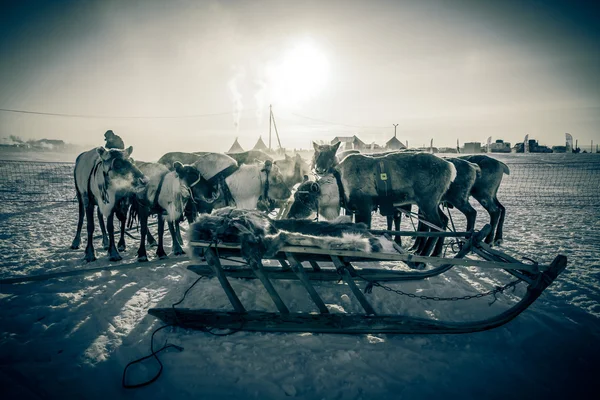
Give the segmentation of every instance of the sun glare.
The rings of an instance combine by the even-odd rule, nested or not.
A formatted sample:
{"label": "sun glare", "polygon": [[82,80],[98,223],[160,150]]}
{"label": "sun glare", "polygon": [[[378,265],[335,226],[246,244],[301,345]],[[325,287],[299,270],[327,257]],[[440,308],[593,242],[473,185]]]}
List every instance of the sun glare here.
{"label": "sun glare", "polygon": [[294,106],[311,99],[317,95],[327,83],[329,72],[329,63],[322,51],[310,41],[304,41],[283,53],[282,57],[277,61],[268,65],[266,71],[272,101],[276,103],[290,106]]}

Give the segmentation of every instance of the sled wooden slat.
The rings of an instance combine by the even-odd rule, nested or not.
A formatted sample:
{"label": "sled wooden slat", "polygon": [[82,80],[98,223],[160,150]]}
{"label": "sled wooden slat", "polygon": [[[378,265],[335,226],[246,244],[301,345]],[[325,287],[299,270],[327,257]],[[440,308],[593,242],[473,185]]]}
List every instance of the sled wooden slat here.
{"label": "sled wooden slat", "polygon": [[318,294],[313,286],[310,281],[302,265],[294,258],[293,254],[286,253],[286,257],[287,257],[292,268],[294,273],[301,282],[309,294],[309,295],[321,313],[329,313],[328,309],[321,298]]}
{"label": "sled wooden slat", "polygon": [[216,254],[214,248],[205,249],[204,255],[223,288],[235,311],[240,312],[244,312],[246,311],[244,307],[236,294],[224,273],[220,263],[219,258]]}
{"label": "sled wooden slat", "polygon": [[[409,254],[389,253],[380,252],[366,253],[355,251],[337,250],[323,249],[314,247],[296,246],[286,246],[281,249],[280,253],[291,253],[295,255],[299,261],[308,261],[303,258],[307,255],[313,255],[318,256],[313,261],[329,261],[331,256],[343,257],[344,261],[394,261],[418,263],[425,263],[436,267],[443,266],[448,264],[460,266],[468,266],[484,268],[491,268],[514,269],[535,273],[546,270],[550,267],[546,265],[534,265],[522,263],[504,263],[500,266],[496,262],[458,258],[428,257]],[[232,244],[220,243],[217,247],[220,249],[225,249],[234,250],[233,254],[239,254],[240,245],[236,244]],[[195,241],[190,243],[191,247],[209,247],[214,243]],[[274,258],[286,257],[284,254],[278,254]]]}
{"label": "sled wooden slat", "polygon": [[290,312],[268,278],[264,272],[262,264],[260,261],[248,261],[253,271],[257,276],[265,288],[267,292],[273,301],[280,313],[285,314]]}
{"label": "sled wooden slat", "polygon": [[391,230],[369,229],[369,232],[376,235],[381,235],[386,234],[394,236],[396,235],[404,237],[433,237],[456,238],[470,238],[473,234],[473,232],[459,232],[433,231],[429,232],[411,231],[397,231]]}
{"label": "sled wooden slat", "polygon": [[346,283],[365,311],[367,315],[374,315],[377,314],[362,292],[357,286],[354,281],[346,264],[340,260],[340,258],[336,256],[331,256],[332,260],[338,271],[341,275],[345,283]]}
{"label": "sled wooden slat", "polygon": [[321,270],[321,268],[316,261],[309,261],[309,263],[315,272],[317,272]]}
{"label": "sled wooden slat", "polygon": [[[481,242],[479,245],[473,248],[473,252],[483,258],[490,261],[503,262],[511,261],[515,259],[504,254],[496,251],[494,253],[490,253],[485,247],[481,247]],[[525,273],[515,270],[504,270],[508,273],[530,284],[533,282],[533,279]]]}
{"label": "sled wooden slat", "polygon": [[[424,271],[410,271],[362,268],[358,269],[354,267],[350,275],[354,279],[362,279],[372,281],[400,281],[419,280],[435,276],[445,272],[452,268],[452,264],[448,263],[432,269]],[[321,268],[316,261],[309,261],[313,269],[306,269],[305,274],[310,280],[331,281],[338,281],[340,276],[336,269],[330,268]],[[254,273],[247,268],[239,267],[229,267],[223,270],[227,276],[243,279],[255,279]],[[270,279],[299,279],[296,275],[276,267],[263,267],[264,271]],[[203,276],[213,276],[212,269],[204,265],[191,265],[186,268],[191,271]],[[455,256],[455,258],[462,258],[469,253],[472,248],[473,239],[469,239],[468,241],[463,243],[462,249]],[[284,253],[293,255],[296,262],[300,253]]]}
{"label": "sled wooden slat", "polygon": [[287,314],[253,311],[244,313],[197,309],[152,308],[147,312],[168,323],[177,323],[186,328],[204,330],[208,328],[228,329],[261,332],[302,332],[325,333],[362,334],[370,333],[407,334],[452,334],[478,332],[494,328],[509,322],[531,305],[565,268],[567,263],[567,258],[559,254],[546,271],[539,274],[534,283],[528,286],[525,296],[512,307],[496,316],[484,320],[463,322],[440,321],[414,317],[394,315],[324,314],[291,313]]}
{"label": "sled wooden slat", "polygon": [[[438,268],[425,271],[408,271],[364,268],[356,269],[360,277],[352,276],[353,280],[361,277],[370,280],[375,280],[385,282],[415,280],[419,280],[438,275],[450,269],[453,265],[447,265],[442,269]],[[334,268],[320,268],[318,272],[311,269],[304,268],[304,271],[309,280],[324,281],[339,281],[341,277]],[[270,267],[264,266],[263,270],[269,279],[297,280],[299,278],[291,271],[284,270],[278,267]],[[225,268],[222,270],[228,277],[242,279],[256,279],[255,275],[250,268],[235,267]],[[187,269],[197,274],[210,277],[214,276],[213,270],[207,265],[189,265]]]}

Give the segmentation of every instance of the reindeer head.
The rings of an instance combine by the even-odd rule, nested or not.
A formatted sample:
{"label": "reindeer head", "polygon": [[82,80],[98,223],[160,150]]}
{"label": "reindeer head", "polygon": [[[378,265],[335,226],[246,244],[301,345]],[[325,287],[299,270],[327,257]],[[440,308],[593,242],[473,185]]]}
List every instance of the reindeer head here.
{"label": "reindeer head", "polygon": [[336,153],[340,146],[341,142],[337,142],[336,144],[332,145],[319,145],[313,142],[313,146],[315,151],[313,157],[312,163],[315,170],[317,174],[322,175],[326,174],[329,170],[335,166],[337,162],[335,157]]}
{"label": "reindeer head", "polygon": [[310,167],[307,162],[304,161],[298,153],[293,157],[289,156],[285,153],[285,158],[281,160],[274,161],[274,164],[276,164],[281,172],[285,182],[288,187],[291,188],[296,184],[301,182],[304,175],[308,175],[310,172]]}
{"label": "reindeer head", "polygon": [[96,148],[102,163],[101,167],[104,175],[105,183],[108,189],[124,195],[133,192],[137,192],[142,190],[146,187],[148,180],[140,170],[135,166],[133,161],[130,157],[133,150],[132,146],[124,150],[116,149],[106,149],[103,147]]}
{"label": "reindeer head", "polygon": [[278,166],[267,160],[264,162],[264,166],[261,171],[265,176],[267,184],[265,184],[264,191],[266,195],[265,197],[280,200],[286,200],[291,196],[291,192],[285,181],[283,176]]}
{"label": "reindeer head", "polygon": [[312,214],[317,212],[319,207],[319,200],[321,192],[319,183],[313,181],[305,180],[298,188],[294,195],[294,201],[287,215],[287,218],[296,219],[302,219],[310,217]]}
{"label": "reindeer head", "polygon": [[191,196],[195,202],[203,202],[209,204],[213,203],[219,196],[219,190],[201,176],[197,168],[191,165],[183,165],[181,162],[177,161],[172,165],[179,178],[184,185],[190,189]]}

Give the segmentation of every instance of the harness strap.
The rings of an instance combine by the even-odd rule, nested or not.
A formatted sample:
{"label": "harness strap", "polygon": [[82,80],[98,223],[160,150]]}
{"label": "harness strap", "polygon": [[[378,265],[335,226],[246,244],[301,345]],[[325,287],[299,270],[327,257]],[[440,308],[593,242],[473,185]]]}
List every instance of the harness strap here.
{"label": "harness strap", "polygon": [[[235,200],[232,195],[230,190],[226,182],[226,178],[231,175],[239,169],[239,166],[234,164],[226,168],[206,181],[214,187],[220,184],[222,188],[225,202],[227,206],[235,206]],[[202,177],[200,175],[199,179],[190,186],[191,187],[198,183]]]}
{"label": "harness strap", "polygon": [[226,177],[221,177],[220,180],[221,185],[223,192],[225,202],[227,207],[232,206],[236,206],[235,200],[232,195],[229,187],[226,182]]}
{"label": "harness strap", "polygon": [[[104,181],[102,185],[97,185],[101,193],[101,198],[103,203],[107,204],[110,203],[107,189],[108,185],[108,176],[106,172],[102,171],[103,173],[103,177]],[[97,173],[98,169],[103,162],[101,159],[100,161],[96,163],[92,169],[88,178],[88,196],[92,193],[91,189],[91,185],[92,177]],[[97,204],[99,199],[95,199]]]}
{"label": "harness strap", "polygon": [[263,196],[264,199],[269,199],[268,193],[269,189],[269,174],[270,170],[266,168],[265,169],[261,170],[261,172],[264,170],[266,175],[266,180],[264,185]]}
{"label": "harness strap", "polygon": [[387,216],[395,214],[395,208],[393,204],[393,200],[391,197],[392,184],[390,178],[390,176],[387,172],[386,165],[388,164],[383,160],[379,160],[377,163],[377,170],[376,185],[378,196],[379,209],[381,214]]}
{"label": "harness strap", "polygon": [[161,192],[162,186],[166,176],[169,173],[162,175],[157,187],[155,194],[154,200],[151,209],[153,211],[157,211],[157,213],[160,209],[159,202],[159,197]]}
{"label": "harness strap", "polygon": [[[239,169],[239,165],[231,165],[207,180],[209,184],[214,184],[221,181],[221,178],[224,182],[224,180],[235,172]],[[200,181],[201,177],[200,176],[198,180],[192,184],[192,186],[196,184]]]}
{"label": "harness strap", "polygon": [[335,170],[337,169],[331,169],[332,173],[336,180],[336,181],[338,188],[340,207],[346,210],[346,206],[344,189],[339,171]]}

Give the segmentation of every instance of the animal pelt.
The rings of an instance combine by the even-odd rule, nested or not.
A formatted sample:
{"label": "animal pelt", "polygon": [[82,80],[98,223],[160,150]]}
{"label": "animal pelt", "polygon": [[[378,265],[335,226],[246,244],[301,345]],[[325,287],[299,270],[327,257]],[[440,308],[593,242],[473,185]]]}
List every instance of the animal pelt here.
{"label": "animal pelt", "polygon": [[[365,224],[354,224],[350,222],[315,222],[307,220],[273,220],[259,211],[230,208],[218,209],[209,215],[202,215],[190,228],[189,241],[213,241],[229,243],[240,243],[242,256],[247,260],[273,256],[282,248],[289,245],[314,247],[326,249],[361,251],[366,253],[382,251],[382,246],[378,239],[369,232]],[[193,250],[191,254],[198,255]]]}

